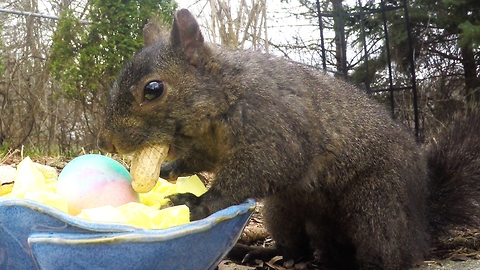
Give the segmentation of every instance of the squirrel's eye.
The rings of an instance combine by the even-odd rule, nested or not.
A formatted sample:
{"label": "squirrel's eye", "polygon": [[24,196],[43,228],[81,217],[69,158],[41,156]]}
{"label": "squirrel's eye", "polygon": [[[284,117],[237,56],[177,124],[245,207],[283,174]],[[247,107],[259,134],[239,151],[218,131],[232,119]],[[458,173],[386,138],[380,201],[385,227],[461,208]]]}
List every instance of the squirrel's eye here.
{"label": "squirrel's eye", "polygon": [[154,100],[159,97],[164,93],[164,86],[163,82],[159,81],[152,81],[148,83],[147,84],[144,89],[144,97],[145,101],[150,101]]}

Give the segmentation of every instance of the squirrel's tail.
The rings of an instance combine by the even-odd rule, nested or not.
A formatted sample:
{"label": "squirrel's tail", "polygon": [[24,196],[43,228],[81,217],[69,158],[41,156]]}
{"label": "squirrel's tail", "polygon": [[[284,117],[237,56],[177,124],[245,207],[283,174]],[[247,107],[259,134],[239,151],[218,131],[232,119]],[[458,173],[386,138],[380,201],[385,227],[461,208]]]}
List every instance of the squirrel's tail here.
{"label": "squirrel's tail", "polygon": [[428,203],[429,210],[428,210],[431,232],[433,236],[437,236],[456,226],[480,226],[480,110],[475,110],[461,116],[457,116],[449,129],[439,135],[439,136],[431,146],[427,155],[430,184],[430,195]]}

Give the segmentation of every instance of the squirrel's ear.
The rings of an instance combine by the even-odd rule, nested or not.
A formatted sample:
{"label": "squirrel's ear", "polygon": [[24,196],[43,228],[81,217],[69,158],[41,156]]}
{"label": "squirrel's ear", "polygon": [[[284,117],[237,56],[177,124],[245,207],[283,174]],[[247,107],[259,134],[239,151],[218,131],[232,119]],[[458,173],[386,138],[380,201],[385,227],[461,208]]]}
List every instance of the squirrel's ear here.
{"label": "squirrel's ear", "polygon": [[173,48],[182,48],[185,53],[187,61],[191,64],[196,65],[196,60],[198,56],[199,49],[203,46],[204,39],[200,31],[199,26],[193,15],[186,9],[182,9],[176,12],[173,24],[170,37]]}
{"label": "squirrel's ear", "polygon": [[158,40],[161,36],[162,30],[160,26],[156,23],[153,21],[148,21],[148,23],[144,26],[143,31],[143,41],[144,47],[148,47],[151,44]]}

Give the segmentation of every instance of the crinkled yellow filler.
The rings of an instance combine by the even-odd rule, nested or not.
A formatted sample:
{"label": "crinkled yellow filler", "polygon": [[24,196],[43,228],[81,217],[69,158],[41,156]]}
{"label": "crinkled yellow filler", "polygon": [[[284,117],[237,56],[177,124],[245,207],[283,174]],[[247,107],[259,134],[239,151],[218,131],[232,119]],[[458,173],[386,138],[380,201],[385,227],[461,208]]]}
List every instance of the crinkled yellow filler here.
{"label": "crinkled yellow filler", "polygon": [[[108,206],[104,206],[96,208],[84,209],[77,217],[92,221],[129,224],[138,227],[149,229],[161,229],[183,224],[190,222],[189,211],[188,207],[184,205],[161,208],[166,206],[169,202],[166,196],[176,193],[182,193],[189,192],[199,196],[206,192],[207,189],[198,177],[194,175],[190,177],[182,177],[177,179],[176,183],[172,183],[160,178],[152,190],[146,193],[139,194],[141,203],[131,202],[118,207]],[[36,163],[27,157],[18,164],[13,186],[10,192],[0,197],[1,198],[16,198],[33,200],[56,208],[67,213],[68,213],[68,205],[66,200],[60,195],[56,193],[56,182],[58,175],[54,168]]]}
{"label": "crinkled yellow filler", "polygon": [[13,188],[13,182],[11,183],[6,183],[1,185],[0,188],[0,196],[2,196],[11,192]]}
{"label": "crinkled yellow filler", "polygon": [[35,163],[28,157],[25,157],[17,166],[16,176],[14,182],[11,192],[3,196],[7,198],[16,198],[33,200],[56,208],[65,212],[68,212],[68,208],[67,201],[62,196],[55,194],[56,181],[58,175],[55,169],[41,164]]}
{"label": "crinkled yellow filler", "polygon": [[7,165],[0,165],[0,196],[7,194],[11,192],[13,188],[13,183],[16,177],[16,170],[14,167]]}

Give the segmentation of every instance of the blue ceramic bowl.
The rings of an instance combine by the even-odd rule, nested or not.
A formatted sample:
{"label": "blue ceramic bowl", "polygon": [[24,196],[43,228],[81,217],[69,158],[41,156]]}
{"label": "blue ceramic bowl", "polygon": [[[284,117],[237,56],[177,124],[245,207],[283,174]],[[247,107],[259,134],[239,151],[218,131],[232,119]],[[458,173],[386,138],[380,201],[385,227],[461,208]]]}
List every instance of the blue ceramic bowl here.
{"label": "blue ceramic bowl", "polygon": [[217,212],[206,218],[183,225],[161,230],[152,230],[140,229],[127,225],[98,223],[80,219],[43,204],[32,201],[19,199],[0,199],[0,269],[18,270],[43,269],[49,270],[60,269],[99,269],[132,270],[136,269],[189,270],[214,269],[235,243],[249,219],[256,204],[251,199],[242,204],[229,207]]}

